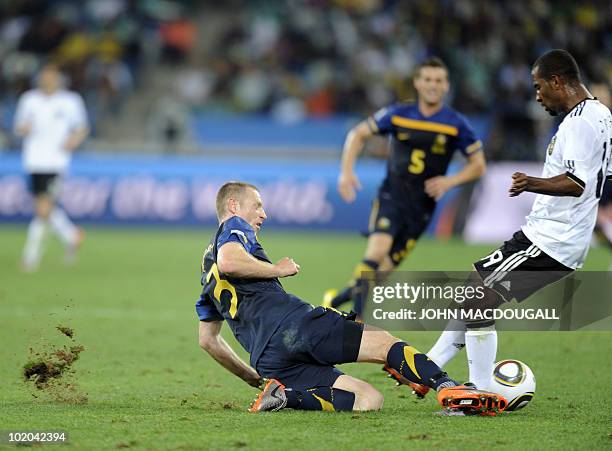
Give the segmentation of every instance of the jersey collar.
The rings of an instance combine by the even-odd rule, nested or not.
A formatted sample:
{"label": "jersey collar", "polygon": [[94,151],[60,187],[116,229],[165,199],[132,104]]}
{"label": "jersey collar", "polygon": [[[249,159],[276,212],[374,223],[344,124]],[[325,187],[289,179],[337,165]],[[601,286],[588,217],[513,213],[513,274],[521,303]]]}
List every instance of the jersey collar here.
{"label": "jersey collar", "polygon": [[567,115],[568,115],[575,109],[584,102],[588,100],[597,100],[597,98],[595,97],[586,97],[571,108],[566,114]]}

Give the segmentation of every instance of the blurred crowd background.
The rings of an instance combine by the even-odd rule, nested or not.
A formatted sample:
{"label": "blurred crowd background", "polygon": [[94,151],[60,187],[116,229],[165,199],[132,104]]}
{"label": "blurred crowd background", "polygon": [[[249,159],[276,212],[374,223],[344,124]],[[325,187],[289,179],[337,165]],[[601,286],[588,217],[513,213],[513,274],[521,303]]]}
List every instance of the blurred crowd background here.
{"label": "blurred crowd background", "polygon": [[533,160],[542,157],[551,122],[534,104],[530,76],[531,63],[547,48],[567,48],[579,61],[585,81],[609,86],[612,75],[612,9],[608,1],[591,1],[389,0],[229,0],[222,2],[187,0],[6,0],[0,3],[0,24],[2,148],[15,147],[10,126],[17,96],[32,85],[41,61],[51,59],[63,65],[69,86],[84,95],[93,126],[91,145],[95,148],[157,149],[173,151],[206,147],[206,139],[196,138],[191,130],[196,122],[212,115],[263,115],[281,124],[295,124],[308,119],[362,118],[390,102],[413,98],[410,81],[414,66],[430,54],[442,57],[450,68],[452,88],[448,103],[483,124],[489,160]]}

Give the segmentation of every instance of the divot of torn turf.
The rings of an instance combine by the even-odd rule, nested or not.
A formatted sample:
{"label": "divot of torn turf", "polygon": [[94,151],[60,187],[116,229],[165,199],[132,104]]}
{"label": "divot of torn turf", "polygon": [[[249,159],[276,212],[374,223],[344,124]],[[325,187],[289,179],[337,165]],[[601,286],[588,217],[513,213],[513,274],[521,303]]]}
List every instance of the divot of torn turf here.
{"label": "divot of torn turf", "polygon": [[56,328],[57,330],[71,339],[75,340],[74,339],[74,332],[72,328],[66,326],[60,325],[59,324]]}
{"label": "divot of torn turf", "polygon": [[[81,353],[85,350],[84,345],[76,344],[70,346],[66,346],[38,351],[30,347],[30,360],[23,366],[22,373],[25,383],[31,382],[37,390],[49,393],[56,401],[74,403],[83,403],[87,401],[87,395],[79,392],[78,387],[70,378],[75,375],[72,366],[79,358]],[[55,328],[61,333],[74,341],[74,331],[68,327],[60,325]]]}

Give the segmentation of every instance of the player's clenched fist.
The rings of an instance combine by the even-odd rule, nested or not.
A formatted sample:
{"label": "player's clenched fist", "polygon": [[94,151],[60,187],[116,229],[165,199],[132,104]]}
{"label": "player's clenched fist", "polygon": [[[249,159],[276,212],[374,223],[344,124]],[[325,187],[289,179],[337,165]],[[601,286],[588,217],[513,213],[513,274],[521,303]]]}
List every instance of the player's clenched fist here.
{"label": "player's clenched fist", "polygon": [[519,195],[527,188],[528,184],[528,177],[525,173],[515,172],[512,176],[512,184],[509,190],[510,197],[514,197]]}
{"label": "player's clenched fist", "polygon": [[288,257],[284,257],[276,263],[275,267],[276,266],[279,272],[278,277],[282,277],[293,276],[299,272],[300,266],[292,259]]}
{"label": "player's clenched fist", "polygon": [[354,173],[347,174],[345,173],[341,173],[338,179],[338,190],[340,194],[344,201],[350,203],[354,201],[356,196],[355,190],[360,190],[361,186],[360,181]]}
{"label": "player's clenched fist", "polygon": [[444,176],[436,176],[426,180],[424,185],[426,194],[437,201],[452,187],[450,182],[448,178]]}

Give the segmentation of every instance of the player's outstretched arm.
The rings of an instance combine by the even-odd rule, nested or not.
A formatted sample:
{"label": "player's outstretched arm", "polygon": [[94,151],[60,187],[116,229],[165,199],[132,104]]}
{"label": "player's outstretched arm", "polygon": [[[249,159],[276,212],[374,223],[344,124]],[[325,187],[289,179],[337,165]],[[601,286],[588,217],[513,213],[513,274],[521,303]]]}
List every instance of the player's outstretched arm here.
{"label": "player's outstretched arm", "polygon": [[341,168],[338,180],[338,191],[345,202],[353,202],[356,196],[355,190],[361,189],[361,185],[354,171],[354,166],[357,159],[362,150],[367,139],[372,136],[372,132],[369,127],[366,121],[362,121],[348,132],[343,148],[341,163]]}
{"label": "player's outstretched arm", "polygon": [[199,345],[220,364],[226,369],[254,387],[260,387],[262,380],[258,373],[240,358],[220,335],[222,321],[200,321],[199,332]]}
{"label": "player's outstretched arm", "polygon": [[580,197],[584,190],[583,186],[576,181],[567,174],[561,174],[557,176],[549,178],[541,178],[528,176],[523,173],[517,172],[512,175],[512,184],[509,190],[509,196],[514,197],[519,195],[523,192],[530,192],[554,196],[565,196]]}
{"label": "player's outstretched arm", "polygon": [[467,161],[462,170],[455,174],[450,176],[441,176],[433,177],[425,181],[425,190],[428,195],[437,201],[449,190],[454,187],[473,181],[481,177],[486,172],[486,161],[483,152],[476,152],[468,157]]}
{"label": "player's outstretched arm", "polygon": [[218,248],[217,261],[217,267],[223,273],[231,277],[238,278],[274,278],[291,276],[297,274],[300,268],[292,259],[285,257],[275,264],[268,263],[257,259],[248,253],[241,244],[234,242],[229,242]]}

